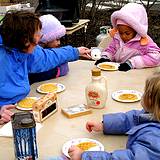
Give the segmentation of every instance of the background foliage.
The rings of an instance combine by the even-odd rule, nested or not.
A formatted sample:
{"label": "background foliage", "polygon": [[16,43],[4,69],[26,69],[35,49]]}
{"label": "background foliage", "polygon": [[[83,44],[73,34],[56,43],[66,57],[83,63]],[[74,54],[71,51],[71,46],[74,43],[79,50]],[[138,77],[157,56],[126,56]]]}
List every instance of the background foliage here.
{"label": "background foliage", "polygon": [[[87,45],[88,47],[95,46],[95,38],[99,33],[99,28],[106,25],[109,26],[111,26],[110,17],[113,12],[118,9],[119,9],[127,3],[131,1],[132,0],[115,0],[111,1],[103,0],[81,0],[81,10],[80,8],[81,14],[81,18],[85,18],[90,19],[90,21],[87,32],[88,37],[87,40]],[[148,22],[149,26],[148,33],[159,46],[160,46],[160,1],[156,0],[148,0],[144,1],[140,0],[139,3],[143,4],[146,9],[148,16]],[[137,1],[133,0],[132,1],[132,2],[136,2]],[[102,9],[105,7],[110,7],[108,8]]]}
{"label": "background foliage", "polygon": [[[87,31],[87,41],[86,45],[87,47],[91,47],[96,46],[96,42],[95,38],[99,33],[99,28],[102,26],[111,26],[110,19],[111,14],[116,10],[119,9],[127,3],[130,2],[135,2],[140,3],[144,5],[148,14],[149,26],[148,34],[152,37],[155,42],[160,46],[160,0],[138,0],[140,1],[132,0],[109,0],[111,1],[105,0],[79,0],[80,4],[80,18],[83,19],[90,19],[90,20]],[[83,32],[79,32],[78,34],[74,35],[68,37],[69,41],[68,42],[74,46],[79,46],[83,45],[83,41],[84,37]],[[30,5],[36,8],[38,4],[38,0],[11,0],[9,1],[13,3],[26,3],[28,2],[32,4]],[[3,1],[8,1],[10,0],[0,0]],[[76,40],[75,39],[76,36]]]}

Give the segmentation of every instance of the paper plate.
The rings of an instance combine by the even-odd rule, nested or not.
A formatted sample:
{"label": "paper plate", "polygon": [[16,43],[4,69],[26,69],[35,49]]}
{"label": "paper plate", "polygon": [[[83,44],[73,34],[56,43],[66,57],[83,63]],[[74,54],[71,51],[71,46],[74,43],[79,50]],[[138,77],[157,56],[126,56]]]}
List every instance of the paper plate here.
{"label": "paper plate", "polygon": [[74,139],[66,142],[63,146],[62,149],[62,153],[69,158],[70,158],[69,154],[68,153],[69,148],[73,145],[75,145],[81,148],[81,149],[85,149],[86,152],[86,150],[89,151],[104,151],[104,146],[98,141],[93,139],[85,138],[77,138],[79,139]]}
{"label": "paper plate", "polygon": [[17,109],[27,111],[32,110],[32,106],[35,101],[39,99],[36,97],[26,97],[26,98],[20,101],[16,104],[16,107]]}
{"label": "paper plate", "polygon": [[63,84],[57,83],[47,83],[40,85],[37,89],[37,91],[40,93],[46,94],[49,93],[54,92],[58,93],[64,91],[65,90],[65,86]]}
{"label": "paper plate", "polygon": [[119,64],[114,62],[102,62],[104,63],[100,63],[97,65],[97,69],[98,68],[102,70],[109,71],[114,71],[118,70]]}
{"label": "paper plate", "polygon": [[117,101],[122,102],[135,102],[140,100],[142,96],[142,93],[138,91],[134,90],[118,90],[120,91],[116,91],[112,93],[112,98]]}

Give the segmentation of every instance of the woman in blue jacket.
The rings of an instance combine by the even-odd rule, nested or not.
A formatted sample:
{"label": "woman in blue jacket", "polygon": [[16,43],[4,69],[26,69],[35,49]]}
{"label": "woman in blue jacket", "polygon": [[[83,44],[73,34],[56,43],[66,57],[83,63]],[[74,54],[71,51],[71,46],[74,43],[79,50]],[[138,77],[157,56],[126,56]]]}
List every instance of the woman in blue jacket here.
{"label": "woman in blue jacket", "polygon": [[83,47],[75,48],[68,46],[60,48],[56,48],[44,49],[38,45],[38,43],[42,35],[41,30],[42,25],[38,17],[33,13],[25,11],[13,11],[7,13],[4,18],[0,27],[0,107],[0,124],[4,123],[9,121],[12,114],[14,114],[9,110],[15,107],[14,104],[27,96],[30,91],[30,87],[28,79],[28,73],[34,73],[46,71],[56,67],[62,64],[71,61],[79,60],[79,56],[88,57],[87,55],[90,54],[90,49]]}
{"label": "woman in blue jacket", "polygon": [[103,122],[95,122],[91,121],[87,122],[86,127],[89,132],[96,131],[96,132],[101,131],[105,134],[128,134],[128,141],[126,147],[126,149],[122,150],[117,150],[110,153],[103,151],[88,151],[84,152],[76,146],[72,146],[69,150],[69,154],[72,160],[81,160],[79,159],[86,160],[160,160],[160,73],[156,73],[147,79],[145,86],[145,91],[141,103],[144,110],[141,111],[135,110],[130,111],[126,113],[120,113],[104,115],[103,118]]}

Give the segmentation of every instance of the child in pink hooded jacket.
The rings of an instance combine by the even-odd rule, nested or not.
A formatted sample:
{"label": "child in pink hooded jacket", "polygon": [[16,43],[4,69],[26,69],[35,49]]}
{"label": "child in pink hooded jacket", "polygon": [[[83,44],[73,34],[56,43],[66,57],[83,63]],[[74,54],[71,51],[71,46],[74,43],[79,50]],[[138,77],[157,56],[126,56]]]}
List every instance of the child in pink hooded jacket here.
{"label": "child in pink hooded jacket", "polygon": [[128,71],[128,70],[137,68],[154,67],[160,65],[160,49],[147,34],[148,26],[148,21],[147,14],[145,9],[142,5],[135,3],[128,3],[123,7],[119,10],[114,12],[111,16],[111,21],[114,28],[112,29],[110,33],[113,38],[111,42],[107,48],[102,53],[102,58],[98,60],[97,60],[95,64],[101,63],[107,61],[111,61],[120,63],[119,70],[122,71]]}

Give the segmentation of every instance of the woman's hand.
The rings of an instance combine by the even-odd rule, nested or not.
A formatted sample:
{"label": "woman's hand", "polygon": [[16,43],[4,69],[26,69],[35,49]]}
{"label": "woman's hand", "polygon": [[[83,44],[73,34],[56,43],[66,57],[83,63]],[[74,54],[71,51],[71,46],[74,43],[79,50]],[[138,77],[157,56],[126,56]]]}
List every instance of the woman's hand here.
{"label": "woman's hand", "polygon": [[3,124],[10,121],[11,119],[11,117],[14,113],[10,110],[15,108],[15,105],[5,105],[1,107],[0,112],[0,124]]}
{"label": "woman's hand", "polygon": [[101,122],[88,121],[86,124],[86,129],[90,132],[94,131],[97,132],[103,131],[103,123]]}
{"label": "woman's hand", "polygon": [[70,157],[70,160],[81,160],[81,156],[83,152],[79,147],[75,146],[71,146],[69,149],[68,153]]}
{"label": "woman's hand", "polygon": [[79,55],[88,59],[91,59],[91,50],[85,47],[79,47],[77,48],[79,52]]}

